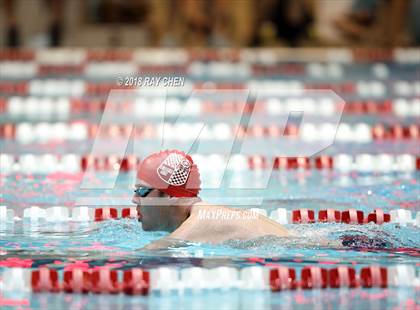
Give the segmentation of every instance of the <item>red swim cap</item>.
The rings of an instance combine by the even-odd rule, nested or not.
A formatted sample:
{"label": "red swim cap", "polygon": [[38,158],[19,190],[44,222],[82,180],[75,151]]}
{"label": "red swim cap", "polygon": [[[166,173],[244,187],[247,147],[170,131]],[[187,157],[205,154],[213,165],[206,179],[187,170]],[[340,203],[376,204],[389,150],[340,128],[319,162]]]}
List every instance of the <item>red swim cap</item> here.
{"label": "red swim cap", "polygon": [[192,158],[183,152],[175,150],[165,150],[151,155],[144,159],[140,165],[137,175],[138,180],[147,182],[150,186],[163,192],[173,197],[196,197],[200,189],[200,175],[197,167],[193,162]]}

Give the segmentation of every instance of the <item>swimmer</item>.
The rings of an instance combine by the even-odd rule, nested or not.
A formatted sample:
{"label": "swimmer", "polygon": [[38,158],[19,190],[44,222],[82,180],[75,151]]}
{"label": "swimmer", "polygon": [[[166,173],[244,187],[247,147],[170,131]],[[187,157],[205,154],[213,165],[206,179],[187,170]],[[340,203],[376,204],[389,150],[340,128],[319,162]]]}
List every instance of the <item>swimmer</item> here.
{"label": "swimmer", "polygon": [[248,240],[269,235],[283,237],[287,237],[291,234],[281,225],[265,216],[247,211],[223,206],[210,205],[201,200],[198,195],[200,188],[200,177],[198,169],[190,156],[182,152],[174,150],[167,150],[148,156],[141,164],[138,171],[135,192],[132,202],[136,204],[139,218],[145,231],[169,231],[169,236],[147,245],[144,249],[158,249],[167,248],[183,242],[195,242],[217,244],[230,240]]}
{"label": "swimmer", "polygon": [[[200,175],[197,167],[190,156],[177,150],[168,150],[150,155],[141,164],[138,171],[134,194],[132,202],[136,204],[143,231],[165,231],[171,233],[167,236],[148,245],[143,249],[162,249],[179,245],[185,245],[185,242],[194,242],[214,244],[219,244],[234,240],[248,241],[267,236],[295,239],[300,237],[264,215],[244,210],[209,204],[201,200],[198,195],[200,190]],[[338,248],[346,247],[355,248],[374,248],[389,247],[390,245],[380,238],[369,238],[365,236],[351,235],[344,235],[338,240],[318,240],[314,242],[310,240],[305,240],[307,246],[320,246]]]}

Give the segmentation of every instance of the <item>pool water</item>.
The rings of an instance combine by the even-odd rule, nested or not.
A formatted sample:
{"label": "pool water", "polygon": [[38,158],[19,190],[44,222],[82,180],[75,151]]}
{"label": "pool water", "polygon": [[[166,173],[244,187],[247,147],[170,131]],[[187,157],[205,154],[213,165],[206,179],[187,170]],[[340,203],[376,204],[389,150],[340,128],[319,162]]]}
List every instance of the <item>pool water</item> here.
{"label": "pool water", "polygon": [[[299,171],[274,171],[267,189],[245,189],[203,190],[201,196],[205,202],[219,201],[225,194],[234,197],[234,208],[260,207],[269,213],[277,208],[296,209],[310,209],[316,211],[329,208],[343,211],[353,208],[368,213],[373,209],[379,207],[386,212],[406,207],[415,210],[420,207],[418,201],[419,173],[384,175],[367,174],[352,176],[335,175],[331,172],[321,172],[315,170],[305,174]],[[84,253],[83,249],[96,249],[92,244],[103,247],[103,255],[113,255],[113,252],[130,251],[142,253],[141,248],[149,243],[167,234],[163,232],[146,232],[142,230],[141,223],[133,219],[123,219],[100,222],[64,222],[53,223],[49,222],[29,223],[25,220],[13,223],[3,223],[1,230],[4,236],[1,245],[6,247],[6,251],[29,251],[50,252],[68,250],[79,252],[82,256],[90,254],[88,250]],[[328,249],[311,249],[324,240],[334,241],[347,234],[360,234],[370,236],[373,240],[376,235],[388,244],[384,250],[398,248],[418,248],[420,241],[417,226],[402,226],[395,223],[355,225],[335,223],[317,223],[315,224],[290,224],[286,227],[297,236],[303,236],[289,242],[282,240],[254,240],[250,244],[238,242],[229,246],[218,246],[187,244],[183,247],[177,247],[171,250],[174,253],[187,253],[194,256],[197,250],[205,256],[253,256],[274,257],[280,252],[282,256],[293,253],[296,247],[309,249],[307,256],[312,250],[329,252],[328,259],[335,252]],[[81,174],[70,179],[60,179],[39,175],[17,178],[17,174],[3,177],[3,201],[9,205],[13,203],[22,208],[29,205],[45,206],[56,205],[65,205],[78,199],[90,191],[80,190]],[[112,194],[127,202],[126,207],[132,207],[131,199],[134,176],[126,173],[120,175],[116,187]],[[237,174],[243,179],[251,182],[259,176],[259,171],[244,171]],[[205,180],[211,179],[212,175],[204,173],[201,177]],[[343,257],[348,250],[339,253],[338,258]],[[106,173],[102,172],[100,178],[107,179]],[[8,242],[8,238],[13,239],[13,245]],[[22,216],[17,207],[16,215]],[[21,192],[22,187],[27,188],[26,192]],[[16,239],[12,236],[19,236],[23,239]],[[322,187],[318,186],[321,179]],[[317,251],[311,257],[317,256]]]}
{"label": "pool water", "polygon": [[[231,241],[221,245],[190,243],[179,244],[175,247],[158,251],[147,251],[140,249],[150,242],[166,236],[166,232],[144,232],[136,219],[121,219],[98,222],[44,223],[29,225],[23,221],[1,226],[1,268],[16,266],[47,267],[59,270],[74,266],[94,267],[103,266],[123,270],[138,267],[150,269],[166,266],[176,268],[229,266],[239,268],[256,265],[271,268],[278,265],[286,265],[299,270],[303,267],[317,265],[330,268],[343,265],[358,268],[375,264],[390,266],[397,264],[419,265],[420,235],[417,226],[402,226],[395,223],[355,225],[335,223],[289,224],[285,227],[299,237],[295,239],[267,237],[246,241]],[[259,292],[246,293],[236,290],[219,294],[210,291],[201,294],[185,292],[180,295],[142,297],[82,295],[40,294],[9,296],[19,301],[26,300],[31,308],[60,308],[64,299],[71,309],[85,309],[94,303],[105,309],[112,309],[116,306],[124,308],[172,308],[175,304],[190,309],[211,309],[215,307],[254,309],[262,308],[337,307],[349,308],[356,305],[349,302],[349,298],[356,298],[358,307],[387,309],[411,307],[410,300],[417,300],[419,291],[413,287],[382,289],[342,289],[337,293],[333,289],[275,293]],[[308,208],[315,210],[330,208],[341,210],[356,208],[367,212],[379,205],[387,212],[408,205],[418,209],[418,174],[389,176],[363,175],[371,181],[360,182],[359,177],[348,177],[345,183],[340,177],[315,171],[305,177],[305,182],[298,178],[299,171],[274,172],[261,207],[269,211],[281,207],[292,209]],[[2,179],[5,185],[4,198],[7,202],[19,200],[22,204],[48,205],[49,200],[58,205],[79,195],[76,179],[59,182],[66,190],[66,195],[56,196],[55,180],[45,181],[45,176],[33,176],[30,180],[23,178],[17,181],[15,176],[8,176]],[[366,236],[386,242],[386,246],[370,246],[339,247],[335,244],[345,235]],[[237,200],[248,199],[250,195],[258,196],[262,193],[248,193],[237,193]],[[120,176],[119,182],[126,185],[133,178],[127,174]],[[242,172],[247,179],[257,177],[254,171]],[[216,194],[210,193],[207,198],[205,192],[202,198],[210,202]],[[22,195],[19,190],[23,185],[32,189]],[[122,188],[120,194],[129,196],[131,192]],[[319,178],[324,178],[323,186],[319,188]],[[324,244],[325,239],[332,244]]]}
{"label": "pool water", "polygon": [[[412,223],[407,225],[393,221],[379,225],[372,222],[361,225],[338,223],[288,224],[284,226],[294,234],[295,238],[278,238],[270,236],[245,241],[233,240],[218,245],[182,242],[168,249],[152,251],[142,249],[146,245],[167,235],[165,232],[145,232],[136,219],[119,219],[96,222],[72,222],[29,221],[23,218],[23,210],[34,205],[43,208],[63,206],[71,210],[89,200],[91,208],[104,207],[112,200],[117,209],[132,207],[131,198],[136,174],[132,172],[120,172],[113,190],[82,190],[81,186],[84,175],[82,171],[71,173],[58,171],[27,173],[21,171],[2,171],[0,175],[0,204],[14,210],[15,221],[0,221],[0,308],[43,309],[292,309],[420,309],[420,235],[419,226]],[[40,293],[8,290],[4,276],[10,268],[36,269],[44,266],[61,272],[73,268],[88,268],[94,270],[105,267],[122,271],[137,267],[149,270],[165,267],[181,270],[191,267],[214,268],[222,266],[232,267],[238,270],[254,266],[266,269],[287,266],[299,272],[308,265],[329,268],[347,266],[359,271],[364,267],[374,265],[385,267],[404,265],[414,268],[416,280],[412,284],[390,287],[295,290],[276,292],[254,289],[185,290],[181,289],[165,294],[153,292],[148,296],[138,296],[98,294]],[[201,173],[203,190],[200,195],[204,201],[220,205],[227,201],[235,208],[260,208],[268,213],[281,207],[288,210],[307,209],[317,211],[331,209],[342,211],[352,209],[361,210],[366,215],[379,207],[386,213],[402,209],[411,211],[415,216],[420,210],[420,173],[418,169],[391,171],[385,169],[377,171],[342,171],[335,169],[274,170],[266,188],[254,188],[262,179],[262,171],[248,168],[227,172],[224,180],[235,180],[236,188],[225,187],[217,189],[207,188],[217,180],[217,170],[203,166]],[[385,89],[371,98],[368,89],[359,89],[359,93],[338,93],[347,101],[370,100],[375,104],[402,96],[408,100],[419,98],[419,93],[407,94],[407,85],[391,88],[398,81],[416,82],[420,69],[417,64],[402,64],[391,62],[382,64],[362,63],[341,65],[347,76],[313,76],[318,67],[312,65],[311,74],[299,76],[280,76],[278,80],[294,79],[309,86],[315,83],[356,84],[362,79],[380,79]],[[339,141],[315,155],[365,154],[409,154],[415,159],[420,153],[417,139],[389,139],[385,141],[374,140],[364,143]],[[4,135],[0,137],[1,153],[11,154],[17,158],[24,154],[65,154],[72,153],[84,156],[92,150],[93,140],[24,143]],[[372,126],[378,123],[420,126],[419,119],[402,109],[398,114],[342,114],[342,122],[351,124],[362,123]],[[53,116],[46,119],[30,119],[5,113],[0,116],[0,125],[62,121],[69,124],[74,121],[99,124],[101,113],[72,113],[64,121]],[[277,151],[272,138],[253,139],[252,155],[275,156]],[[114,174],[108,171],[96,171],[94,184],[101,185],[113,180]],[[115,114],[115,124],[131,123],[133,115]],[[350,236],[371,241],[342,246],[342,239]],[[160,143],[159,139],[144,139],[143,153]],[[225,114],[218,117],[204,115],[208,122],[229,121]],[[220,142],[207,144],[212,154],[218,154]],[[371,76],[379,67],[389,73],[381,78]],[[201,80],[192,69],[189,78],[197,83]],[[261,123],[276,117],[268,113],[260,119]],[[96,96],[90,95],[82,98],[94,101]],[[274,78],[259,76],[260,81]],[[13,95],[1,94],[6,100]],[[55,78],[69,78],[59,75]]]}

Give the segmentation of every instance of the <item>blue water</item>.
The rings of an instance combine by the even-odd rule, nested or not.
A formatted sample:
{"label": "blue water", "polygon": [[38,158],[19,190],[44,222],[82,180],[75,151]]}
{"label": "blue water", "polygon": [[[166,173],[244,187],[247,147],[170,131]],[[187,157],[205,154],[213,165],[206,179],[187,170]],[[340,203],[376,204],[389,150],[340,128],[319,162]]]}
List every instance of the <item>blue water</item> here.
{"label": "blue water", "polygon": [[396,309],[415,309],[415,304],[418,294],[414,288],[394,289],[374,289],[331,290],[285,291],[277,294],[248,291],[209,292],[202,294],[195,294],[187,293],[180,295],[158,296],[160,295],[146,297],[138,296],[110,295],[52,294],[48,293],[32,295],[30,299],[30,309],[37,309],[103,309],[107,310],[120,309],[203,309],[207,310],[218,309],[318,309],[382,309],[387,310]]}
{"label": "blue water", "polygon": [[[164,250],[152,254],[164,257],[235,258],[238,265],[249,257],[278,258],[293,263],[293,259],[303,259],[303,264],[324,261],[342,263],[377,263],[386,264],[416,262],[416,253],[420,247],[420,234],[415,226],[401,226],[395,223],[358,225],[327,223],[315,224],[290,224],[285,226],[298,238],[282,238],[266,237],[248,241],[232,241],[221,245],[182,243],[171,249]],[[217,191],[209,189],[203,191],[203,200],[209,202],[222,200],[224,196],[235,197],[233,207],[239,208],[260,207],[269,212],[277,208],[295,209],[304,208],[312,209],[316,211],[329,208],[340,210],[354,208],[364,211],[366,215],[378,206],[386,211],[408,207],[413,211],[419,210],[418,199],[419,185],[417,181],[418,173],[399,175],[380,175],[342,176],[316,171],[306,172],[289,171],[273,173],[267,189],[236,190],[226,189]],[[46,255],[66,261],[65,257],[93,258],[134,258],[151,255],[150,251],[140,249],[152,241],[166,236],[167,232],[145,232],[138,221],[131,219],[121,219],[95,223],[43,223],[38,226],[21,221],[0,226],[1,235],[0,248],[6,256],[12,256],[18,252],[20,256],[41,258]],[[3,199],[9,206],[15,205],[16,215],[21,216],[21,208],[30,204],[45,207],[52,205],[66,205],[84,196],[92,197],[92,191],[83,191],[79,189],[80,179],[68,180],[47,180],[42,176],[34,176],[16,180],[16,176],[12,175],[4,179]],[[365,245],[360,246],[370,249],[346,248],[341,247],[340,238],[347,235],[364,235],[371,239],[380,238],[385,245],[381,247]],[[133,206],[130,199],[133,176],[130,174],[120,175],[115,189],[110,193],[121,199],[126,199],[127,207]],[[248,183],[258,177],[258,172],[244,171],[241,176]],[[394,251],[398,248],[414,249],[414,251]],[[63,195],[57,197],[57,191],[62,192],[64,187]],[[262,197],[259,205],[252,205]],[[102,195],[95,192],[99,201]],[[20,192],[22,187],[26,189],[25,193]],[[206,179],[207,175],[203,173],[202,178]],[[107,178],[104,172],[101,177]]]}

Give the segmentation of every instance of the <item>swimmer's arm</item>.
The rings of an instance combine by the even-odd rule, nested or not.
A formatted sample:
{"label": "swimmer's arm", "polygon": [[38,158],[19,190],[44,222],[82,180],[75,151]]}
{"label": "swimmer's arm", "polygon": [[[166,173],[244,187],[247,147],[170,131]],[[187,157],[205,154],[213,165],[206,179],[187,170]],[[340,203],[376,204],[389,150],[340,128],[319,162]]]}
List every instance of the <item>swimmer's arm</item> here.
{"label": "swimmer's arm", "polygon": [[187,220],[176,230],[166,237],[160,239],[149,244],[141,249],[148,250],[153,250],[166,249],[174,247],[179,247],[186,246],[190,242],[200,241],[195,239],[199,236],[202,232],[197,229],[197,226],[194,221]]}
{"label": "swimmer's arm", "polygon": [[150,243],[142,248],[140,249],[143,250],[158,250],[171,248],[178,247],[186,246],[186,241],[184,240],[176,239],[172,238],[169,236],[170,237],[165,237],[156,241]]}

